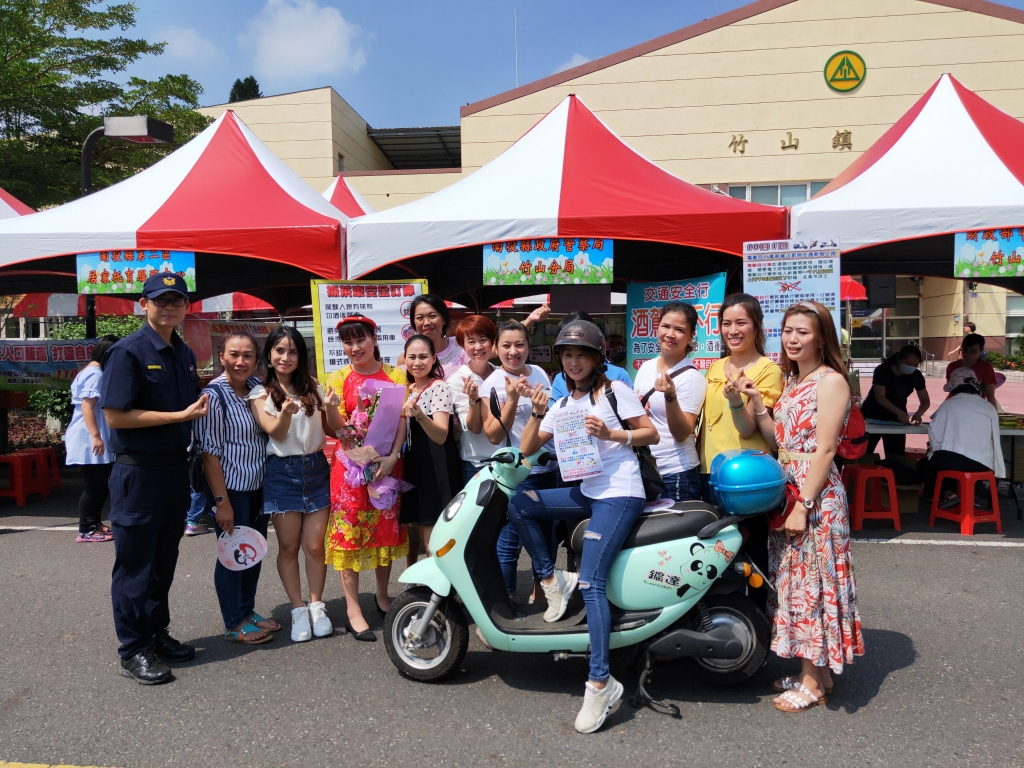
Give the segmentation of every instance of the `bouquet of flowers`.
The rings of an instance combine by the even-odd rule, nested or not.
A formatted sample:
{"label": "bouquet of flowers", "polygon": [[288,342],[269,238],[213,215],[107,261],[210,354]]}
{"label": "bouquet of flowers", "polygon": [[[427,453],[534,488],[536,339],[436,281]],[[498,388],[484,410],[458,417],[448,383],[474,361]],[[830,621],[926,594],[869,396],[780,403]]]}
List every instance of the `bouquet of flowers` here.
{"label": "bouquet of flowers", "polygon": [[342,462],[345,469],[345,483],[354,488],[365,484],[371,504],[378,509],[389,509],[394,505],[400,492],[412,489],[412,485],[391,476],[373,480],[382,450],[390,452],[398,427],[404,395],[404,387],[374,380],[363,383],[358,394],[357,408],[348,421],[338,432],[340,444],[334,460]]}

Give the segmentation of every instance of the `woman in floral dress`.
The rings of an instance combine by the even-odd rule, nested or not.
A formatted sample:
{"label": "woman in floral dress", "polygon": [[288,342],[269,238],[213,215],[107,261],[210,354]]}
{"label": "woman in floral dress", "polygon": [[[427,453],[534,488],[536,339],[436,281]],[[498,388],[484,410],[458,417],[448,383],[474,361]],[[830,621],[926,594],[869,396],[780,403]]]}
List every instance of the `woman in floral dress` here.
{"label": "woman in floral dress", "polygon": [[772,686],[782,694],[772,703],[783,712],[799,712],[824,702],[832,687],[831,671],[838,674],[864,650],[850,549],[848,509],[845,490],[833,461],[849,410],[850,396],[834,325],[829,311],[818,302],[804,301],[790,307],[783,318],[781,366],[788,379],[772,420],[753,381],[742,381],[742,392],[753,401],[759,429],[770,450],[777,450],[789,482],[798,488],[797,499],[779,530],[769,532],[769,569],[778,593],[768,604],[773,617],[772,650],[781,658],[801,658],[801,675],[779,679]]}
{"label": "woman in floral dress", "polygon": [[[358,598],[359,572],[374,569],[376,578],[376,608],[383,617],[390,605],[387,591],[392,561],[409,553],[404,527],[399,524],[400,496],[396,493],[394,502],[386,509],[378,509],[370,502],[366,484],[353,485],[346,481],[346,465],[336,455],[331,472],[331,516],[326,535],[326,562],[339,571],[346,602],[348,627],[357,640],[376,641],[362,613]],[[376,344],[376,324],[368,318],[357,316],[342,319],[338,324],[338,331],[351,365],[333,373],[328,381],[341,396],[340,412],[343,418],[350,419],[357,413],[360,387],[370,379],[406,385],[406,377],[403,371],[382,363]],[[405,440],[406,428],[405,418],[400,420],[390,454],[381,457],[374,481],[388,476],[401,477],[400,450]]]}

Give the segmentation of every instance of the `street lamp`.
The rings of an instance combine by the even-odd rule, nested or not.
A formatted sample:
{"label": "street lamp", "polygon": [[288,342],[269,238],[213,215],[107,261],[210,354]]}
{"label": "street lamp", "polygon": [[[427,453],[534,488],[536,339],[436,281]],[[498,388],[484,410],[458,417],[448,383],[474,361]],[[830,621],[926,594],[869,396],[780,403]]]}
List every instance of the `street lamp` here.
{"label": "street lamp", "polygon": [[[104,125],[93,130],[83,143],[81,165],[81,192],[83,197],[92,192],[91,160],[93,151],[98,140],[105,136],[128,142],[142,144],[161,144],[174,142],[174,130],[172,125],[143,115],[117,116],[104,118]],[[91,294],[86,294],[86,338],[95,338],[96,332],[95,296]]]}

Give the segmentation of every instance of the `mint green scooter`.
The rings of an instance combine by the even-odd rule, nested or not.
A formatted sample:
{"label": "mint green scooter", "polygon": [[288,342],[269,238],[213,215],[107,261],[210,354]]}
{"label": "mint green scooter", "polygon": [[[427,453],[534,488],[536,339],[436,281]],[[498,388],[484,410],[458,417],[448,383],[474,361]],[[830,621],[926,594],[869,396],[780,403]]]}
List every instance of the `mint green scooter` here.
{"label": "mint green scooter", "polygon": [[[653,703],[643,687],[655,661],[693,657],[698,675],[710,682],[729,684],[748,679],[765,664],[770,636],[769,623],[747,593],[768,580],[742,552],[741,514],[724,514],[717,506],[694,501],[677,503],[641,516],[629,535],[609,574],[606,589],[612,612],[611,649],[640,645],[645,662],[633,704]],[[543,621],[543,607],[514,605],[508,597],[496,553],[497,538],[506,521],[507,503],[534,464],[555,459],[544,451],[527,457],[513,447],[498,448],[485,467],[446,505],[430,536],[431,558],[421,560],[403,572],[398,581],[413,585],[393,600],[384,624],[384,640],[389,657],[403,675],[418,681],[439,681],[458,669],[467,651],[470,620],[475,623],[492,650],[552,654],[556,660],[588,655],[589,643],[585,608],[579,592],[574,593],[564,617],[553,624]],[[759,513],[778,507],[784,494],[785,476],[772,456],[756,451],[734,451],[717,458],[712,470],[718,496],[732,512]],[[582,553],[586,519],[572,533],[571,547]]]}

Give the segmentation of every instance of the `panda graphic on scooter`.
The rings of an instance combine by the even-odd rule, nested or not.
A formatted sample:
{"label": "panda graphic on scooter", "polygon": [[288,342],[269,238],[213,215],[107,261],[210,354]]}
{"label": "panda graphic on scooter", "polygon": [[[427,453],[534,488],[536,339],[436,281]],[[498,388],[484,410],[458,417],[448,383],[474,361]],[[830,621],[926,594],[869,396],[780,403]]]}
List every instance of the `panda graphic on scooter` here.
{"label": "panda graphic on scooter", "polygon": [[[746,517],[776,509],[784,499],[785,475],[777,460],[762,451],[733,450],[716,457],[711,467],[711,482],[720,507],[700,501],[668,502],[640,517],[626,539],[607,578],[607,595],[612,613],[611,649],[637,647],[644,661],[631,705],[648,704],[677,715],[678,708],[652,701],[644,685],[656,662],[692,658],[697,676],[711,683],[732,684],[748,679],[765,664],[770,640],[770,624],[750,595],[750,589],[770,583],[742,551],[743,538],[738,526]],[[541,606],[513,605],[505,588],[495,548],[510,499],[535,464],[555,459],[544,450],[526,457],[508,441],[489,458],[488,463],[445,507],[430,536],[431,555],[402,572],[399,581],[411,586],[393,600],[383,628],[388,656],[404,676],[419,681],[440,681],[458,670],[467,652],[471,621],[495,651],[551,654],[555,660],[588,655],[589,641],[586,612],[579,592],[574,593],[562,620],[545,623]],[[572,532],[570,546],[581,554],[588,520],[581,521]]]}

